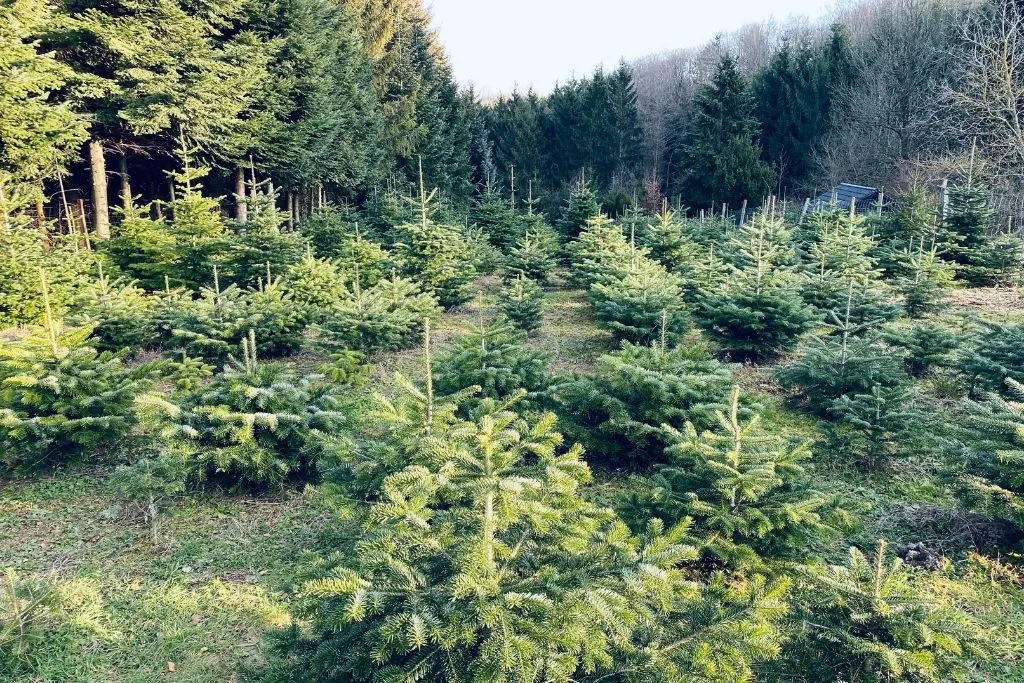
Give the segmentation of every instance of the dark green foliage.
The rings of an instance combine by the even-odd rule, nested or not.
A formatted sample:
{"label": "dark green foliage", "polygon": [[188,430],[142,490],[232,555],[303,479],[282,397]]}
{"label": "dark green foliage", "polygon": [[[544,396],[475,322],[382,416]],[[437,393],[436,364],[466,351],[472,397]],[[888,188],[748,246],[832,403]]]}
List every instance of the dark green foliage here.
{"label": "dark green foliage", "polygon": [[850,548],[848,564],[841,566],[813,566],[801,571],[804,580],[795,600],[795,616],[799,624],[791,655],[785,660],[800,677],[808,676],[808,672],[831,671],[839,679],[859,683],[878,683],[897,680],[948,681],[966,673],[979,642],[978,630],[960,610],[946,606],[940,596],[930,592],[915,570],[905,567],[899,559],[888,557],[886,542],[880,541],[871,557],[856,548]]}
{"label": "dark green foliage", "polygon": [[343,207],[328,204],[318,208],[307,218],[299,223],[298,230],[304,236],[315,251],[316,255],[322,258],[335,258],[340,256],[343,245],[355,234],[356,217]]}
{"label": "dark green foliage", "polygon": [[130,353],[151,348],[159,341],[157,325],[150,309],[155,300],[133,284],[120,279],[114,281],[100,269],[98,280],[86,290],[79,306],[83,323],[92,326],[95,347],[101,351],[125,351]]}
{"label": "dark green foliage", "polygon": [[992,397],[981,403],[969,401],[960,407],[962,416],[955,420],[952,432],[957,444],[962,450],[963,457],[956,459],[961,468],[956,472],[959,494],[969,507],[1011,522],[1024,532],[1024,402],[1024,386],[1012,379],[1007,379],[1007,388],[1014,400]]}
{"label": "dark green foliage", "polygon": [[682,180],[677,191],[681,191],[687,204],[700,208],[717,208],[723,202],[737,209],[744,200],[756,201],[770,192],[774,184],[774,173],[760,160],[760,152],[755,142],[758,125],[752,114],[753,101],[735,59],[727,54],[722,58],[709,83],[700,87],[693,98],[693,124],[682,151],[680,171]]}
{"label": "dark green foliage", "polygon": [[875,384],[866,393],[849,392],[835,400],[829,410],[833,420],[823,424],[830,451],[869,470],[874,470],[889,463],[894,458],[912,456],[928,450],[928,436],[933,427],[931,417],[919,405],[920,397],[914,390],[898,384],[883,385]]}
{"label": "dark green foliage", "polygon": [[539,227],[528,227],[523,238],[517,242],[509,251],[504,260],[506,270],[510,275],[515,276],[521,275],[528,279],[541,283],[545,283],[556,266],[556,256],[558,249],[557,237],[549,226],[542,223]]}
{"label": "dark green foliage", "polygon": [[479,387],[481,397],[504,401],[520,390],[525,390],[529,398],[535,401],[548,385],[547,365],[548,359],[543,353],[523,347],[527,335],[502,317],[486,323],[481,317],[474,326],[456,337],[451,346],[435,363],[434,387],[439,394],[452,394],[472,386]]}
{"label": "dark green foliage", "polygon": [[284,276],[285,287],[291,292],[295,303],[303,308],[310,323],[322,320],[332,306],[345,295],[348,279],[336,261],[317,258],[308,253],[302,260],[288,268]]}
{"label": "dark green foliage", "polygon": [[897,288],[904,298],[904,307],[908,315],[913,318],[919,318],[926,314],[935,312],[942,309],[945,296],[945,289],[950,287],[955,270],[940,259],[935,247],[928,251],[924,251],[923,244],[919,242],[917,251],[910,249],[900,253],[899,259],[906,275],[902,277]]}
{"label": "dark green foliage", "polygon": [[906,329],[895,329],[885,335],[886,342],[892,346],[904,350],[904,361],[907,372],[911,377],[920,378],[934,370],[949,367],[953,362],[955,353],[961,344],[958,336],[937,324],[921,323]]}
{"label": "dark green foliage", "polygon": [[100,353],[90,345],[88,327],[62,330],[49,318],[45,327],[28,329],[24,334],[0,339],[0,450],[5,467],[35,468],[95,454],[97,450],[112,446],[131,429],[135,419],[133,408],[136,399],[151,387],[155,368],[151,364],[127,369],[118,357],[108,352]]}
{"label": "dark green foliage", "polygon": [[715,425],[715,410],[722,408],[718,397],[725,396],[733,381],[728,367],[711,358],[704,349],[682,347],[665,349],[657,344],[649,347],[625,343],[620,350],[600,357],[594,372],[560,381],[549,392],[567,434],[584,445],[593,456],[615,465],[642,468],[663,460],[663,451],[668,442],[661,425],[682,426],[690,421],[701,430]]}
{"label": "dark green foliage", "polygon": [[223,282],[236,284],[242,287],[258,287],[260,281],[267,283],[270,279],[281,276],[288,267],[300,261],[308,247],[299,235],[284,233],[274,230],[263,232],[248,232],[231,240],[230,245],[217,260],[222,263],[221,276]]}
{"label": "dark green foliage", "polygon": [[610,676],[624,666],[652,680],[739,679],[750,676],[753,662],[777,655],[786,584],[754,579],[744,585],[715,576],[705,585],[693,582],[680,565],[696,556],[683,524],[668,529],[654,521],[637,537],[610,511],[591,504],[582,489],[591,476],[577,446],[564,451],[551,413],[529,421],[505,405],[484,401],[470,422],[454,419],[456,403],[435,403],[428,380],[426,394],[407,383],[408,400],[384,401],[376,412],[387,442],[404,455],[360,500],[373,501],[353,507],[344,485],[333,500],[353,514],[341,549],[315,561],[299,582],[297,608],[307,626],[294,626],[277,638],[278,656],[259,675],[263,681],[320,681],[329,678],[381,682],[409,678],[455,683],[477,680],[570,681],[583,671]]}
{"label": "dark green foliage", "polygon": [[727,407],[716,411],[717,430],[699,432],[691,422],[681,431],[668,427],[667,436],[671,443],[666,452],[669,463],[658,467],[650,479],[648,493],[654,511],[668,519],[693,518],[697,530],[707,536],[706,552],[734,566],[758,566],[764,557],[806,552],[809,546],[830,531],[827,521],[832,505],[827,497],[811,488],[801,463],[811,456],[808,444],[766,431],[758,414],[745,421],[740,415],[739,387],[734,387]]}
{"label": "dark green foliage", "polygon": [[683,303],[682,285],[678,277],[667,272],[664,267],[638,253],[627,272],[618,277],[611,276],[592,286],[589,295],[594,307],[595,319],[610,330],[616,339],[642,344],[646,344],[660,339],[662,344],[677,345],[690,327],[690,316]]}
{"label": "dark green foliage", "polygon": [[366,354],[404,349],[415,345],[421,337],[425,319],[437,317],[440,313],[436,298],[424,292],[412,281],[393,274],[391,278],[378,281],[373,287],[362,289],[357,280],[351,288],[344,289],[341,296],[323,314],[321,321],[315,327],[317,345],[329,352],[356,351]]}
{"label": "dark green foliage", "polygon": [[466,302],[471,298],[471,284],[477,274],[469,246],[460,231],[453,226],[437,223],[429,217],[432,199],[436,193],[436,189],[428,196],[423,188],[421,179],[420,195],[418,199],[419,219],[405,223],[395,228],[399,241],[395,246],[397,256],[402,264],[405,274],[415,279],[428,292],[434,294],[443,307],[450,308]]}
{"label": "dark green foliage", "polygon": [[504,316],[514,325],[525,332],[530,333],[540,328],[543,316],[544,300],[544,294],[540,287],[533,281],[525,278],[520,274],[518,278],[504,288],[500,294],[499,307]]}
{"label": "dark green foliage", "polygon": [[992,391],[999,392],[1005,390],[1007,378],[1024,383],[1024,324],[1018,323],[1003,324],[979,319],[980,333],[963,346],[955,364],[956,368],[966,380],[972,390]]}
{"label": "dark green foliage", "polygon": [[289,480],[307,480],[314,477],[316,464],[322,452],[323,434],[336,430],[346,418],[340,409],[339,388],[318,375],[300,377],[282,363],[258,363],[255,354],[255,334],[243,341],[243,360],[231,362],[214,380],[182,397],[178,417],[170,428],[172,452],[188,461],[189,478],[193,483],[206,482],[237,488],[279,487]]}
{"label": "dark green foliage", "polygon": [[[52,306],[56,315],[61,316],[74,307],[80,296],[82,288],[95,280],[98,264],[101,259],[94,253],[78,247],[77,239],[58,235],[45,242],[39,230],[13,225],[6,231],[0,230],[0,328],[23,324],[40,324],[45,317],[39,275],[40,266],[46,271]],[[5,219],[0,212],[0,221]]]}
{"label": "dark green foliage", "polygon": [[781,219],[759,212],[730,242],[735,251],[736,265],[727,285],[714,291],[705,291],[699,303],[698,318],[708,333],[727,349],[748,357],[772,357],[790,348],[800,335],[811,327],[815,317],[814,312],[804,303],[800,293],[801,279],[787,264],[788,234]]}
{"label": "dark green foliage", "polygon": [[559,228],[566,237],[575,237],[593,219],[601,215],[600,204],[596,195],[589,183],[584,178],[572,191],[569,197],[568,203],[561,219],[558,223]]}
{"label": "dark green foliage", "polygon": [[695,265],[698,258],[698,249],[692,238],[688,233],[686,223],[680,220],[675,212],[667,211],[659,215],[655,221],[647,223],[637,234],[638,242],[649,250],[651,257],[671,272],[690,278],[695,276]]}
{"label": "dark green foliage", "polygon": [[510,200],[502,198],[498,192],[489,187],[471,207],[469,217],[470,221],[480,227],[492,245],[499,249],[502,253],[507,253],[515,244],[521,233],[518,217],[510,204]]}
{"label": "dark green foliage", "polygon": [[988,208],[989,192],[983,185],[969,185],[953,188],[948,191],[944,227],[948,230],[951,243],[950,256],[959,266],[959,274],[974,286],[994,284],[994,273],[989,273],[982,262],[982,255],[989,241],[988,232],[993,221],[994,212]]}

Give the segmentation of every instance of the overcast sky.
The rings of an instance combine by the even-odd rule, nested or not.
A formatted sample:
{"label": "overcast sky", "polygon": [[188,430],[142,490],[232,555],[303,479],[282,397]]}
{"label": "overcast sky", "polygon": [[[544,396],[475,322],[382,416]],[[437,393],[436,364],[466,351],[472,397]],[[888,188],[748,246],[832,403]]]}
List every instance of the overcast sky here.
{"label": "overcast sky", "polygon": [[451,58],[457,80],[464,85],[474,84],[483,96],[532,87],[544,94],[558,81],[590,73],[600,63],[613,68],[622,57],[628,60],[656,52],[702,44],[720,32],[733,30],[745,24],[774,17],[782,20],[792,15],[819,18],[836,0],[429,0],[436,28]]}

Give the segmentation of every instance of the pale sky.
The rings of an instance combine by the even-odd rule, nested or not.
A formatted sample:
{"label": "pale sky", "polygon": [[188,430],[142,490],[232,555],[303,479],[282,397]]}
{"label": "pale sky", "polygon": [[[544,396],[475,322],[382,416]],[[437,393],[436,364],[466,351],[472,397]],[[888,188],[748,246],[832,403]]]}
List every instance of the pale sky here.
{"label": "pale sky", "polygon": [[492,95],[511,91],[515,85],[523,92],[530,86],[544,94],[558,81],[589,74],[599,63],[613,69],[622,57],[628,61],[647,54],[702,44],[719,33],[773,17],[781,21],[792,15],[818,18],[835,4],[833,0],[607,0],[428,0],[437,30],[447,50],[460,85],[475,84],[478,95]]}

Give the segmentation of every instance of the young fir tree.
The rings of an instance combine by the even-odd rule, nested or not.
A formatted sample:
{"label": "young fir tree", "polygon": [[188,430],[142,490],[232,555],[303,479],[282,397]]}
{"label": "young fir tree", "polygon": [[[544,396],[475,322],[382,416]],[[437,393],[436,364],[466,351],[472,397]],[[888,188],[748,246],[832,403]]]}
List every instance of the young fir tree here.
{"label": "young fir tree", "polygon": [[[334,501],[345,508],[351,525],[343,548],[314,562],[299,584],[297,607],[303,623],[279,635],[275,648],[281,655],[259,673],[262,681],[319,681],[329,677],[355,681],[428,680],[449,683],[489,680],[567,683],[580,677],[641,675],[652,680],[732,680],[750,676],[754,662],[777,655],[785,585],[754,579],[742,585],[717,576],[706,586],[687,579],[680,564],[695,557],[683,524],[667,530],[656,521],[637,537],[609,510],[592,505],[582,491],[591,476],[578,446],[564,450],[551,413],[527,420],[514,411],[514,402],[484,401],[472,420],[456,419],[458,401],[437,401],[433,394],[428,351],[424,390],[405,382],[406,398],[382,401],[375,413],[385,421],[383,456],[393,464],[371,480],[366,494],[352,494],[366,488],[366,479],[339,478]],[[366,474],[363,448],[347,454],[356,470]]]}
{"label": "young fir tree", "polygon": [[920,398],[916,391],[904,384],[897,383],[885,386],[877,383],[864,393],[847,393],[834,400],[829,412],[833,419],[823,424],[829,450],[870,471],[890,463],[892,459],[920,453],[928,448],[927,440],[934,426],[931,416],[918,406]]}
{"label": "young fir tree", "polygon": [[783,386],[801,392],[803,400],[817,413],[827,414],[833,406],[833,401],[847,394],[860,394],[869,392],[877,385],[889,388],[899,385],[905,379],[899,358],[880,341],[881,336],[873,330],[877,325],[877,321],[856,325],[852,320],[852,308],[854,280],[850,278],[844,318],[831,311],[832,322],[828,324],[830,334],[815,336],[802,346],[795,363],[780,370],[778,375]]}
{"label": "young fir tree", "polygon": [[439,317],[440,311],[436,297],[422,291],[412,280],[400,277],[393,271],[391,278],[379,280],[373,287],[363,289],[357,269],[352,283],[324,314],[323,318],[314,328],[318,347],[335,354],[346,351],[356,351],[367,354],[383,351],[396,351],[415,346],[423,331],[424,319]]}
{"label": "young fir tree", "polygon": [[596,194],[585,177],[572,190],[569,197],[568,203],[558,226],[564,236],[570,238],[574,238],[594,219],[601,216],[600,203]]}
{"label": "young fir tree", "polygon": [[255,332],[242,341],[242,361],[232,359],[228,366],[207,385],[200,387],[183,397],[177,423],[169,427],[172,451],[188,461],[190,479],[193,483],[206,482],[237,488],[279,487],[289,480],[308,480],[314,478],[316,465],[322,451],[322,434],[337,429],[344,420],[337,386],[325,381],[322,375],[298,376],[285,364],[258,362]]}
{"label": "young fir tree", "polygon": [[415,279],[427,291],[435,295],[442,306],[448,308],[464,303],[471,298],[471,286],[476,274],[476,268],[471,258],[469,248],[464,238],[455,227],[434,222],[430,217],[431,202],[437,193],[436,189],[427,195],[420,172],[420,191],[417,201],[419,220],[406,223],[396,227],[400,242],[396,246],[396,254],[402,264],[406,275]]}
{"label": "young fir tree", "polygon": [[156,324],[150,310],[154,300],[133,283],[127,283],[122,279],[113,280],[99,265],[97,281],[86,290],[79,308],[80,314],[71,318],[73,322],[91,326],[96,348],[101,351],[123,351],[134,352],[152,348],[159,340]]}
{"label": "young fir tree", "polygon": [[1017,382],[1024,382],[1024,324],[1014,323],[1003,324],[979,319],[980,331],[970,342],[963,345],[955,364],[956,369],[965,379],[969,388],[973,391],[1003,392],[1006,388],[1006,380],[1011,379]]}
{"label": "young fir tree", "polygon": [[624,271],[617,267],[604,274],[591,286],[589,294],[598,322],[609,328],[617,339],[638,343],[650,343],[659,336],[673,345],[677,345],[690,326],[689,313],[683,304],[682,285],[678,277],[668,272],[665,267],[647,257],[645,251],[636,248],[632,237],[630,242],[631,256],[628,268]]}
{"label": "young fir tree", "polygon": [[470,208],[469,220],[481,228],[491,244],[503,253],[507,253],[515,244],[520,234],[519,223],[515,208],[509,199],[504,198],[489,185],[482,194]]}
{"label": "young fir tree", "polygon": [[699,303],[698,317],[709,334],[726,348],[746,357],[772,357],[790,348],[802,333],[809,329],[815,318],[813,310],[804,303],[800,295],[801,279],[792,267],[786,265],[788,236],[783,220],[767,211],[761,211],[729,241],[736,252],[736,263],[726,288],[704,293]]}
{"label": "young fir tree", "polygon": [[661,425],[684,426],[688,421],[703,430],[715,425],[715,411],[723,406],[714,399],[726,394],[733,381],[729,367],[711,358],[707,351],[699,348],[669,347],[659,343],[648,347],[625,343],[620,350],[599,357],[596,369],[588,374],[564,378],[553,386],[549,394],[568,436],[584,445],[593,456],[618,467],[625,466],[640,469],[664,460],[663,451],[669,443]]}
{"label": "young fir tree", "polygon": [[646,223],[638,234],[638,242],[650,251],[650,256],[671,272],[688,279],[694,278],[696,271],[696,262],[698,258],[698,247],[687,231],[687,225],[679,219],[676,212],[668,210],[659,214],[653,222]]}
{"label": "young fir tree", "polygon": [[619,278],[629,271],[635,257],[646,254],[645,250],[635,248],[627,239],[618,225],[603,216],[597,216],[589,221],[569,247],[572,266],[571,277],[581,287],[589,289],[592,285],[604,281]]}
{"label": "young fir tree", "polygon": [[967,401],[963,407],[962,416],[953,422],[952,434],[965,457],[957,458],[962,468],[956,473],[958,494],[968,507],[1011,522],[1024,531],[1024,385],[1012,379],[1007,379],[1007,389],[1011,399],[994,396],[983,402]]}
{"label": "young fir tree", "polygon": [[523,347],[527,334],[518,329],[502,316],[486,322],[481,311],[475,325],[456,337],[449,350],[437,360],[434,379],[435,389],[442,394],[452,394],[470,386],[477,386],[483,398],[504,401],[520,390],[526,390],[529,402],[535,402],[548,385],[547,363],[549,359],[545,354]]}
{"label": "young fir tree", "polygon": [[948,231],[951,243],[949,256],[958,266],[958,274],[975,286],[996,284],[996,272],[990,272],[986,262],[990,241],[989,232],[992,227],[994,213],[988,206],[990,193],[983,185],[974,183],[970,178],[966,185],[950,189],[948,193],[944,227]]}
{"label": "young fir tree", "polygon": [[889,559],[886,542],[880,540],[871,557],[856,548],[850,548],[848,564],[840,566],[812,566],[800,571],[803,579],[795,601],[798,629],[789,655],[783,665],[785,678],[790,671],[804,678],[808,672],[828,671],[839,679],[859,683],[879,683],[896,680],[942,681],[955,680],[968,671],[979,642],[978,631],[965,614],[928,588],[926,580],[896,558]]}
{"label": "young fir tree", "polygon": [[953,267],[941,259],[935,246],[925,251],[923,240],[918,241],[916,250],[912,247],[900,253],[898,257],[905,275],[900,279],[897,289],[903,296],[905,310],[910,317],[919,318],[926,314],[941,310],[945,296],[945,290],[951,286],[955,271]]}
{"label": "young fir tree", "polygon": [[698,432],[692,423],[687,423],[684,432],[667,426],[667,436],[672,442],[666,452],[670,463],[658,467],[649,482],[649,496],[654,510],[670,519],[692,518],[699,533],[706,535],[706,552],[734,566],[758,566],[763,558],[805,552],[831,530],[828,524],[834,505],[826,496],[812,489],[801,463],[811,456],[808,444],[770,433],[762,427],[760,414],[741,422],[739,387],[734,387],[726,410],[717,410],[718,430]]}
{"label": "young fir tree", "polygon": [[[854,204],[848,212],[837,209],[813,213],[807,221],[808,227],[813,233],[806,257],[808,276],[803,287],[804,299],[822,315],[827,317],[831,312],[844,310],[849,299],[851,306],[851,320],[858,324],[895,318],[900,308],[892,302],[893,297],[881,280],[881,272],[875,268],[875,260],[871,254],[874,244],[874,240],[863,231],[864,217],[856,213]],[[850,288],[851,280],[855,284],[851,293]]]}
{"label": "young fir tree", "polygon": [[504,260],[505,269],[508,276],[514,277],[521,276],[539,283],[546,283],[557,264],[556,256],[558,248],[557,238],[553,235],[527,227],[524,237],[511,247]]}
{"label": "young fir tree", "polygon": [[348,279],[336,261],[314,257],[310,249],[301,261],[288,267],[284,275],[284,285],[291,292],[294,302],[304,310],[304,317],[309,323],[321,322],[332,306],[345,295]]}
{"label": "young fir tree", "polygon": [[909,329],[893,329],[885,334],[885,340],[890,346],[900,349],[904,352],[904,362],[907,373],[913,378],[920,378],[935,370],[949,367],[954,363],[956,351],[960,348],[961,341],[956,335],[938,324],[919,323]]}
{"label": "young fir tree", "polygon": [[501,311],[510,322],[518,328],[529,334],[540,328],[543,319],[544,295],[540,287],[533,281],[524,277],[521,273],[514,281],[503,289],[499,298],[499,307]]}
{"label": "young fir tree", "polygon": [[135,420],[133,406],[137,398],[150,389],[156,368],[152,363],[127,369],[118,357],[108,352],[100,353],[89,343],[90,328],[63,329],[53,317],[45,272],[40,270],[44,316],[44,326],[29,328],[24,338],[0,339],[0,444],[4,466],[33,468],[93,454],[96,449],[112,445],[130,430]]}

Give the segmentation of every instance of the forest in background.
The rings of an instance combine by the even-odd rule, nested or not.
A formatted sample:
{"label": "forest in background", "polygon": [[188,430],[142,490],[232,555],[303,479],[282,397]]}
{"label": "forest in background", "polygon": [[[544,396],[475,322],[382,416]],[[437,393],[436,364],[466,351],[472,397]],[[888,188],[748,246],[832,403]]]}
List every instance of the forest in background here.
{"label": "forest in background", "polygon": [[821,21],[755,24],[698,47],[648,57],[560,84],[550,94],[513,93],[485,102],[456,84],[424,7],[413,0],[234,0],[224,3],[45,2],[22,0],[4,6],[4,81],[0,95],[0,198],[5,207],[83,225],[103,239],[125,198],[171,201],[170,171],[180,170],[182,149],[211,169],[207,186],[238,219],[244,205],[231,200],[255,174],[279,189],[281,208],[303,217],[324,199],[359,205],[377,193],[410,188],[422,158],[427,184],[464,215],[472,198],[489,191],[543,197],[543,209],[557,214],[573,186],[589,178],[612,216],[639,202],[653,210],[665,195],[675,207],[759,206],[767,195],[803,199],[845,182],[888,188],[891,194],[917,183],[935,192],[942,181],[965,177],[968,166],[993,189],[1002,221],[1021,214],[1018,186],[1024,159],[1024,131],[1017,115],[1024,92],[1021,75],[1024,27],[1014,2],[872,1],[843,6]]}

